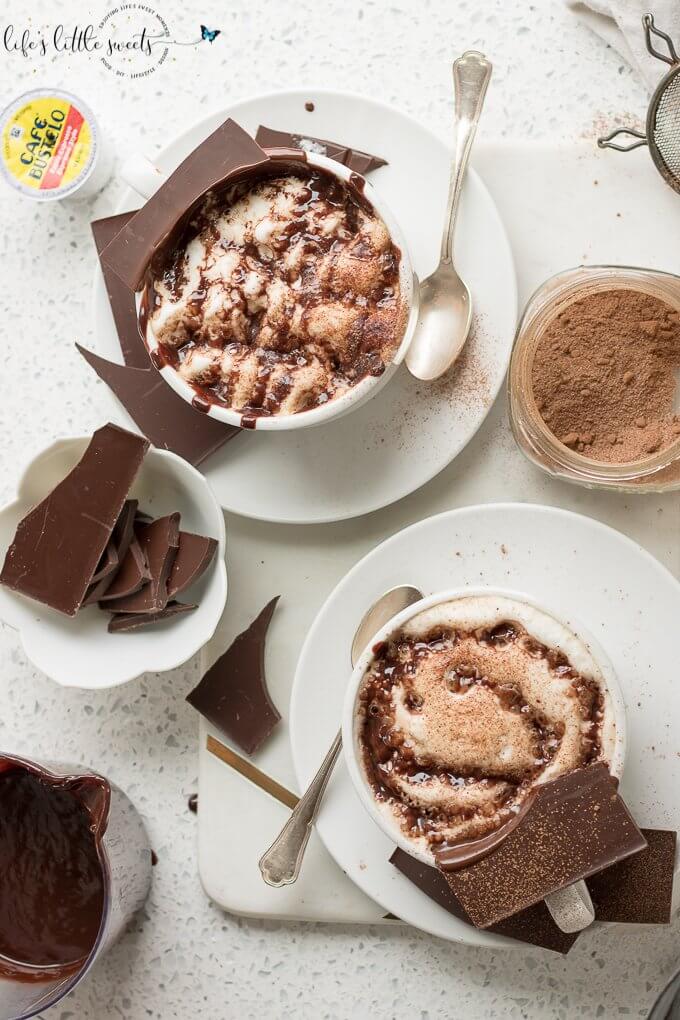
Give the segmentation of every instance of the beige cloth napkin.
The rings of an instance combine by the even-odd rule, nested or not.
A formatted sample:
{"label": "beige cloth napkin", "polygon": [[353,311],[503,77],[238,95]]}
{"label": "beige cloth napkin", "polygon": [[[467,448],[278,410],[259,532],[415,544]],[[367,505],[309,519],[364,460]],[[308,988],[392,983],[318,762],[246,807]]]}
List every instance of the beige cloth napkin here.
{"label": "beige cloth napkin", "polygon": [[[567,5],[585,23],[623,56],[626,61],[636,68],[651,91],[657,86],[664,73],[664,65],[647,52],[642,17],[649,12],[653,14],[656,28],[668,34],[674,42],[677,50],[680,55],[680,0],[566,0]],[[655,47],[664,54],[668,51],[663,40],[655,39]]]}

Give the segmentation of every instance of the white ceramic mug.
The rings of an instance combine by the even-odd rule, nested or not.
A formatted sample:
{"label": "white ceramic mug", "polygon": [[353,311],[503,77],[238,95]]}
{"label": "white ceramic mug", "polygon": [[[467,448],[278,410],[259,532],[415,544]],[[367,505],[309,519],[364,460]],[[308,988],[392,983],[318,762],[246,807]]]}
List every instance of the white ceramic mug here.
{"label": "white ceramic mug", "polygon": [[[381,811],[362,765],[359,732],[358,696],[362,680],[373,656],[373,648],[397,632],[409,621],[424,611],[440,604],[474,596],[499,596],[536,609],[561,623],[559,615],[523,594],[508,590],[481,587],[450,590],[432,595],[409,607],[389,621],[374,637],[356,664],[347,688],[343,710],[342,727],[343,751],[349,773],[356,791],[366,811],[387,836],[403,850],[423,863],[432,866],[436,863],[432,852],[419,847],[404,833],[395,817],[390,813]],[[595,639],[579,624],[578,629],[562,623],[584,643],[604,681],[605,723],[603,730],[603,751],[612,775],[618,779],[622,776],[626,746],[625,703],[612,664]],[[546,904],[558,926],[565,932],[579,931],[592,922],[594,914],[585,882],[578,882],[547,897]]]}
{"label": "white ceramic mug", "polygon": [[[370,183],[362,178],[362,194],[386,224],[392,241],[400,251],[400,289],[406,312],[404,332],[395,356],[380,376],[367,376],[344,393],[320,406],[293,414],[256,417],[256,431],[285,431],[319,425],[341,417],[360,406],[382,389],[393,376],[404,359],[414,333],[418,316],[418,282],[413,270],[405,238],[387,205]],[[127,160],[121,171],[122,178],[143,197],[148,198],[167,180],[166,175],[145,158],[136,155]],[[304,152],[304,161],[310,166],[319,168],[346,184],[360,175],[341,164],[317,153]],[[196,396],[196,390],[170,365],[163,365],[159,370],[166,382],[190,405]],[[233,409],[212,403],[206,413],[217,420],[233,426],[241,427],[243,414]],[[148,350],[153,353],[158,347],[158,343],[149,326],[140,315],[140,328]],[[271,159],[284,165],[291,164],[290,149],[265,149]],[[137,295],[138,312],[143,302],[143,292]],[[257,167],[253,172],[253,179],[257,179],[258,171]]]}

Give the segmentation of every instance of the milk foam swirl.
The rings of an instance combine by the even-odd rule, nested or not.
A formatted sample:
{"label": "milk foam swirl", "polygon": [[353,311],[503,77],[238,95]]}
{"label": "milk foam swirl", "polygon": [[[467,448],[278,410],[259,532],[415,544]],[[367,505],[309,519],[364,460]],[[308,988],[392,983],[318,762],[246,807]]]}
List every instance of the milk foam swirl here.
{"label": "milk foam swirl", "polygon": [[408,836],[427,846],[484,836],[512,817],[533,786],[605,757],[606,688],[601,673],[583,642],[555,619],[526,604],[494,596],[475,596],[441,604],[418,615],[375,651],[359,689],[357,731],[364,772],[383,811],[390,812]]}

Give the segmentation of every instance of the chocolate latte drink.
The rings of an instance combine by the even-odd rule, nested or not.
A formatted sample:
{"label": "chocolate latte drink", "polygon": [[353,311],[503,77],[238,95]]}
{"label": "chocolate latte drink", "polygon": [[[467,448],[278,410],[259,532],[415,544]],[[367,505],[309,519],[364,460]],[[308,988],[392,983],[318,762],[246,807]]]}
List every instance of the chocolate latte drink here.
{"label": "chocolate latte drink", "polygon": [[152,265],[146,291],[146,331],[157,365],[170,365],[196,392],[195,406],[221,405],[243,415],[242,425],[253,425],[257,418],[290,415],[320,407],[348,392],[364,379],[382,375],[394,357],[404,334],[408,312],[400,283],[401,254],[381,217],[363,195],[363,179],[355,174],[348,184],[319,167],[298,164],[279,170],[277,175],[234,184],[205,198],[182,232]]}
{"label": "chocolate latte drink", "polygon": [[537,785],[595,761],[611,762],[616,755],[614,713],[605,677],[583,641],[550,615],[530,605],[503,596],[481,595],[457,598],[421,611],[376,647],[362,677],[355,702],[355,756],[361,771],[387,829],[399,834],[414,852],[428,856],[433,849],[483,838],[516,815],[530,791]]}

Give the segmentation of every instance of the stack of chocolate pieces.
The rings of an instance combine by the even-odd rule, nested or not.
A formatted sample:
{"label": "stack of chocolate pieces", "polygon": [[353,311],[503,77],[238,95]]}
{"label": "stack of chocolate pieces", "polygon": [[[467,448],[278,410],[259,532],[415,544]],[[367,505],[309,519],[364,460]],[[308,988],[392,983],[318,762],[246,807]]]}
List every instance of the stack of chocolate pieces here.
{"label": "stack of chocolate pieces", "polygon": [[537,787],[534,795],[519,817],[489,837],[434,851],[437,868],[424,865],[399,849],[391,857],[392,864],[431,898],[451,913],[474,926],[566,954],[578,937],[578,933],[565,933],[556,925],[545,903],[546,896],[584,879],[592,898],[596,920],[635,923],[669,923],[676,850],[676,833],[663,830],[639,830],[618,792],[618,782],[601,761],[579,769]]}
{"label": "stack of chocolate pieces", "polygon": [[144,438],[109,424],[96,431],[78,464],[51,492],[20,521],[0,574],[0,584],[73,617],[81,608],[95,603],[113,615],[108,627],[110,632],[130,631],[194,609],[196,605],[179,602],[176,597],[191,586],[205,571],[217,550],[216,539],[181,531],[179,512],[154,520],[139,511],[137,500],[127,498],[150,443]]}

